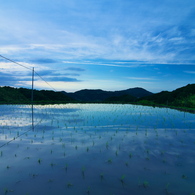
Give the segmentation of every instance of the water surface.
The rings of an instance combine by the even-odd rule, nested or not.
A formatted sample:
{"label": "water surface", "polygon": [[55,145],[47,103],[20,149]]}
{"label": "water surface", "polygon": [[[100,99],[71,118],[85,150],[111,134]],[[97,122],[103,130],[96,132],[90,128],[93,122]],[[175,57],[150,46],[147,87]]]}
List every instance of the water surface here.
{"label": "water surface", "polygon": [[32,194],[41,195],[45,194],[49,195],[64,194],[76,195],[80,194],[107,195],[111,194],[120,195],[126,195],[130,194],[141,195],[171,194],[184,195],[189,195],[195,193],[195,171],[194,167],[195,161],[195,115],[171,109],[132,105],[108,104],[64,104],[60,105],[53,105],[35,106],[34,113],[34,120],[35,128],[32,132],[31,113],[32,115],[30,106],[24,105],[0,105],[0,122],[0,194]]}

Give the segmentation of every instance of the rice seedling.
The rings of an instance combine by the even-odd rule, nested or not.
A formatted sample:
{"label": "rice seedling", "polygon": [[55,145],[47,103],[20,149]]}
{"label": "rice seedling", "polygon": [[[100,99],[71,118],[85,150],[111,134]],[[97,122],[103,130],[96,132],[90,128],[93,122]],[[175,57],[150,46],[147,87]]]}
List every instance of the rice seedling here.
{"label": "rice seedling", "polygon": [[66,163],[64,168],[66,171],[67,173],[68,168],[68,164]]}
{"label": "rice seedling", "polygon": [[50,163],[50,166],[53,167],[57,164],[54,163]]}
{"label": "rice seedling", "polygon": [[129,158],[132,158],[132,153],[129,153]]}
{"label": "rice seedling", "polygon": [[148,161],[151,159],[147,156],[145,159]]}
{"label": "rice seedling", "polygon": [[14,192],[14,190],[11,190],[7,188],[4,188],[4,193],[5,195],[10,192]]}
{"label": "rice seedling", "polygon": [[121,183],[124,187],[125,181],[124,182],[125,179],[125,175],[122,175],[119,180],[120,180]]}
{"label": "rice seedling", "polygon": [[187,179],[187,176],[183,174],[182,177],[182,179]]}
{"label": "rice seedling", "polygon": [[148,188],[149,186],[149,182],[148,181],[144,181],[142,184],[144,188]]}
{"label": "rice seedling", "polygon": [[108,141],[107,143],[106,141],[106,149],[108,149],[109,145]]}
{"label": "rice seedling", "polygon": [[164,190],[167,195],[171,194],[171,193],[168,188],[169,188],[170,184],[171,183],[167,183]]}
{"label": "rice seedling", "polygon": [[112,159],[108,159],[106,162],[110,164],[112,163]]}
{"label": "rice seedling", "polygon": [[89,186],[86,192],[88,195],[90,194],[90,186]]}
{"label": "rice seedling", "polygon": [[[183,122],[183,129],[178,126],[182,124],[179,120],[184,120],[181,116],[172,118],[173,111],[169,111],[167,116],[161,111],[162,109],[128,105],[118,105],[76,104],[68,104],[64,105],[51,105],[37,106],[39,113],[35,118],[35,122],[39,122],[38,118],[42,118],[41,114],[45,115],[37,127],[38,132],[32,132],[24,133],[20,140],[16,136],[23,134],[26,117],[19,114],[21,110],[17,111],[20,116],[10,118],[15,121],[9,123],[5,121],[1,121],[1,113],[0,118],[0,142],[4,140],[6,135],[8,139],[15,137],[15,151],[11,152],[11,158],[14,160],[26,159],[21,162],[24,168],[30,166],[34,160],[41,165],[37,167],[40,179],[43,174],[47,181],[51,182],[53,186],[47,194],[54,194],[54,189],[58,183],[53,181],[58,180],[57,175],[61,175],[59,167],[52,170],[54,177],[51,179],[49,168],[54,166],[53,162],[49,166],[41,162],[52,162],[55,158],[55,163],[60,165],[67,172],[69,168],[68,164],[64,164],[63,160],[68,160],[75,174],[67,173],[66,177],[70,176],[76,191],[82,191],[92,194],[91,188],[86,188],[89,184],[89,178],[94,186],[94,190],[101,189],[107,191],[107,185],[98,186],[100,182],[104,180],[105,175],[97,170],[105,171],[107,169],[108,178],[112,177],[110,174],[112,170],[112,176],[116,178],[123,170],[125,174],[134,174],[139,170],[138,172],[147,176],[147,169],[154,177],[158,175],[151,167],[155,161],[155,167],[160,170],[164,166],[170,175],[169,179],[171,183],[176,184],[172,177],[178,168],[182,170],[185,166],[185,174],[188,174],[187,166],[192,167],[186,159],[181,158],[184,150],[181,146],[186,146],[185,156],[191,155],[191,160],[193,157],[193,150],[186,150],[194,145],[194,135],[189,132],[188,122]],[[88,178],[82,181],[84,185],[76,185],[81,177],[77,177],[79,173],[78,166],[82,168],[83,159],[87,166],[92,162],[97,169],[90,173]],[[180,183],[174,194],[183,195],[182,185],[187,187],[191,185],[185,182],[186,177],[191,183],[193,178],[180,175]],[[127,182],[125,177],[122,177],[112,183],[120,181],[122,186],[114,191],[107,194],[125,194],[122,188],[123,183]],[[161,193],[171,194],[169,188],[163,187],[158,189]],[[146,181],[142,181],[139,186],[145,189],[149,188],[149,183]],[[15,167],[20,169],[20,165],[16,162],[13,169],[9,168],[9,175],[14,173]],[[1,159],[6,160],[7,154],[3,149],[0,153]],[[114,160],[108,157],[113,152],[115,157],[120,154],[120,158],[115,158],[116,163],[111,162]],[[83,150],[78,150],[80,145],[84,150],[89,151],[90,146],[94,146],[87,155]],[[68,111],[73,108],[79,108],[79,111],[73,111],[77,114]],[[137,165],[147,164],[144,169],[140,169]],[[86,174],[86,170],[80,170],[83,178]],[[170,164],[175,165],[179,162],[183,166],[172,166],[170,170]],[[190,194],[193,190],[189,188],[184,194]],[[85,119],[80,122],[77,119],[81,116]],[[131,169],[125,167],[129,167],[130,159],[132,159]],[[165,160],[170,160],[170,163],[162,164]],[[177,130],[177,139],[172,139],[175,134]],[[191,130],[194,130],[194,123],[191,123]],[[157,190],[155,186],[146,192],[153,190]],[[110,185],[110,179],[106,179],[107,184]],[[34,179],[37,174],[30,174]],[[151,160],[147,163],[145,162],[146,158]],[[127,184],[125,190],[130,190]],[[186,120],[190,121],[186,113]],[[30,178],[33,186],[35,182]],[[10,147],[14,146],[10,144],[5,146]],[[9,185],[14,186],[11,180]],[[29,144],[32,139],[34,144]],[[78,154],[81,161],[77,160]],[[101,163],[104,158],[106,163]],[[43,185],[43,189],[49,187]],[[152,149],[155,144],[156,150]],[[17,190],[21,191],[19,185]],[[20,153],[17,151],[18,145]],[[179,157],[173,155],[177,153]],[[162,177],[167,177],[167,173]],[[22,176],[19,180],[23,181]],[[54,125],[51,126],[51,120]],[[111,164],[109,167],[105,164]],[[115,169],[116,165],[119,169]],[[92,177],[98,175],[100,177]],[[23,148],[23,143],[26,143]],[[5,170],[6,164],[3,167]],[[150,123],[152,120],[154,124]],[[47,154],[42,156],[43,153]],[[134,184],[132,183],[132,189]]]}
{"label": "rice seedling", "polygon": [[66,188],[70,188],[74,185],[72,183],[68,182],[66,186],[68,187]]}
{"label": "rice seedling", "polygon": [[101,172],[100,177],[101,181],[105,180],[104,179],[104,174],[102,173]]}
{"label": "rice seedling", "polygon": [[40,165],[42,160],[40,158],[39,157],[38,162]]}
{"label": "rice seedling", "polygon": [[10,165],[9,167],[7,164],[6,169],[10,169]]}
{"label": "rice seedling", "polygon": [[34,178],[38,176],[38,174],[31,174],[29,175],[33,177],[31,178]]}
{"label": "rice seedling", "polygon": [[83,165],[82,170],[82,176],[84,180],[85,177],[85,167]]}

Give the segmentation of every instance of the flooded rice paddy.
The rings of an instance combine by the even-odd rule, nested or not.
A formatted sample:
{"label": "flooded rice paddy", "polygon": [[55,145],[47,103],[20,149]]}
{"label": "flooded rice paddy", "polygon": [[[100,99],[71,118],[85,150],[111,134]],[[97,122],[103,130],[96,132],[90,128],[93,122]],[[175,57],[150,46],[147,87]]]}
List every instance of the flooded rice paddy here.
{"label": "flooded rice paddy", "polygon": [[0,105],[0,194],[23,195],[59,195],[63,194],[70,195],[130,195],[191,195],[195,194],[195,115],[175,110],[164,108],[156,108],[144,106],[113,104],[63,104],[59,105],[38,105],[34,106],[34,130],[32,129],[31,108],[29,105]]}

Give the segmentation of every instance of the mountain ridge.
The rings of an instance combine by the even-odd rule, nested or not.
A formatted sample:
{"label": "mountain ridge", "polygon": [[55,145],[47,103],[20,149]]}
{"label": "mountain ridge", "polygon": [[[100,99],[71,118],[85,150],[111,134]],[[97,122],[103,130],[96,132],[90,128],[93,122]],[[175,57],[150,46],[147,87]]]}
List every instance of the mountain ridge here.
{"label": "mountain ridge", "polygon": [[91,102],[95,102],[104,101],[109,98],[114,97],[118,97],[124,95],[130,95],[136,98],[139,98],[147,96],[154,94],[153,93],[146,90],[140,87],[136,87],[134,88],[130,88],[125,90],[113,91],[107,91],[100,89],[84,89],[77,91],[73,93],[62,92],[66,95],[72,98],[73,98],[78,101]]}
{"label": "mountain ridge", "polygon": [[[126,90],[116,91],[104,91],[100,89],[85,89],[77,91],[73,93],[68,93],[64,91],[58,92],[51,91],[47,90],[33,90],[34,96],[34,104],[51,104],[56,103],[54,104],[63,103],[112,103],[133,104],[153,106],[159,106],[183,108],[192,109],[195,113],[195,84],[188,84],[188,85],[178,88],[172,91],[162,91],[158,93],[153,93],[146,90],[140,87],[130,88]],[[7,86],[3,86],[5,87],[0,87],[0,104],[31,104],[31,89],[21,88],[15,88]]]}
{"label": "mountain ridge", "polygon": [[141,98],[140,101],[148,101],[152,104],[163,104],[169,106],[181,106],[186,107],[195,108],[195,84],[188,84],[188,85],[178,88],[170,92],[168,91],[162,91],[160,92],[147,97]]}

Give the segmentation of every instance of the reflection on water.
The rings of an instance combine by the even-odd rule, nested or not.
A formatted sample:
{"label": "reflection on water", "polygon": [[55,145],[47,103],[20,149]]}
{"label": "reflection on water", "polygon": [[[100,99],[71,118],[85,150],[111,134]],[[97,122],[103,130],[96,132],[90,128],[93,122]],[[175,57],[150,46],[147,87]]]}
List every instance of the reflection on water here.
{"label": "reflection on water", "polygon": [[170,194],[189,195],[195,193],[194,185],[195,181],[195,120],[193,114],[178,111],[164,108],[155,108],[131,105],[79,104],[67,104],[63,105],[37,105],[34,109],[35,130],[31,131],[31,107],[27,105],[0,105],[0,146],[11,140],[14,140],[0,148],[0,184],[1,194],[5,193],[18,194],[54,195],[59,194],[87,194],[102,195],[115,194],[122,195],[130,194],[143,195]]}

